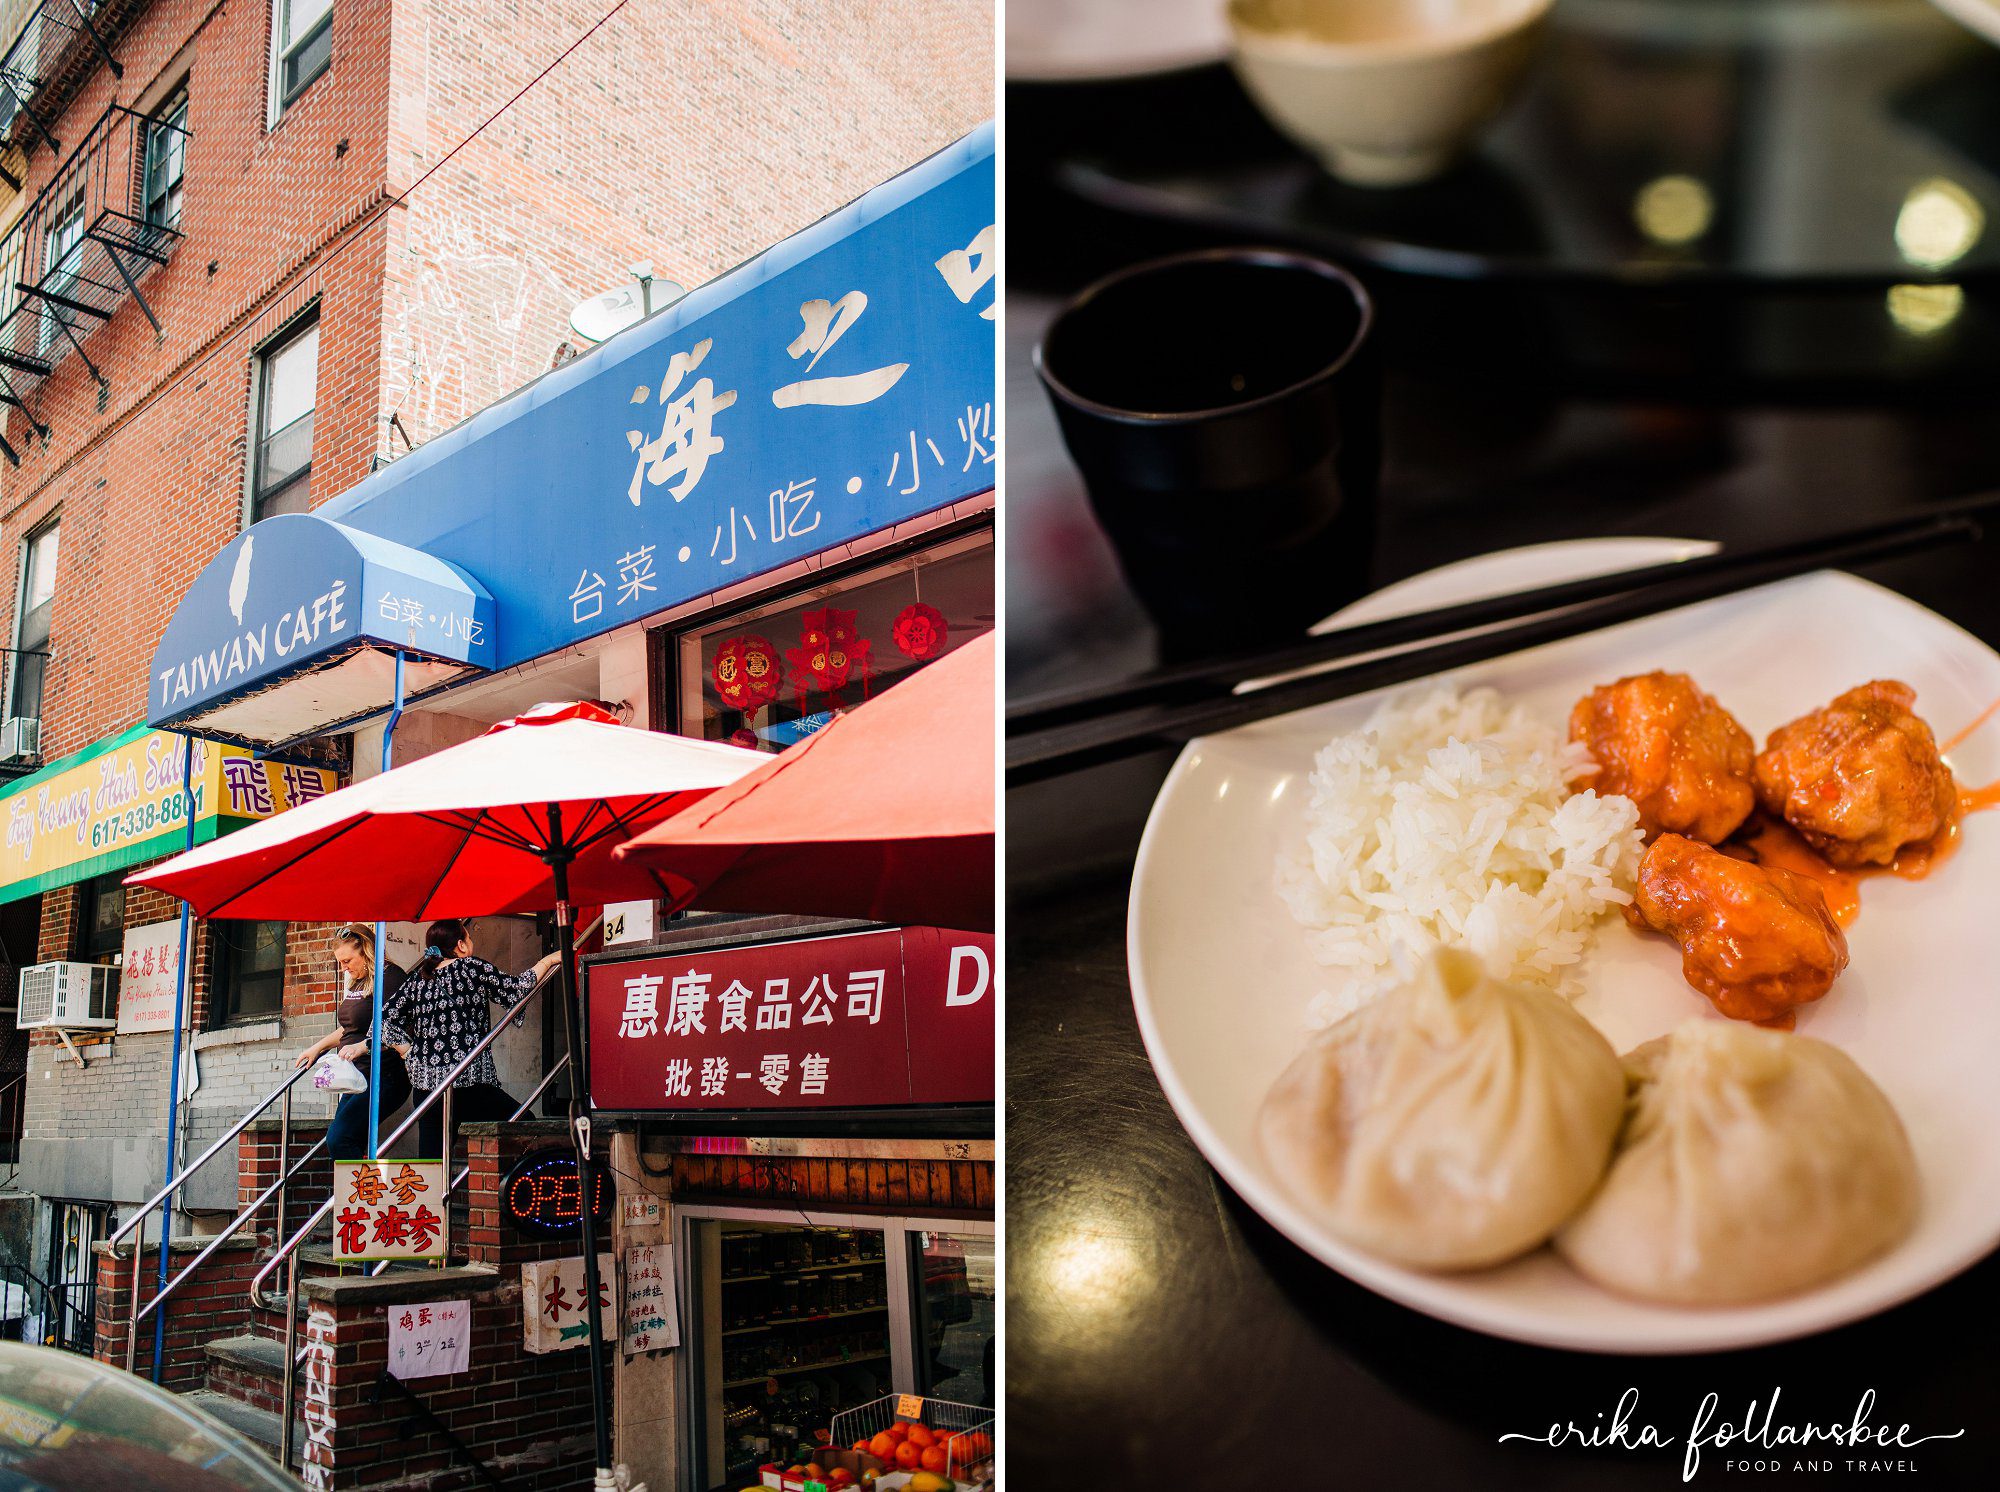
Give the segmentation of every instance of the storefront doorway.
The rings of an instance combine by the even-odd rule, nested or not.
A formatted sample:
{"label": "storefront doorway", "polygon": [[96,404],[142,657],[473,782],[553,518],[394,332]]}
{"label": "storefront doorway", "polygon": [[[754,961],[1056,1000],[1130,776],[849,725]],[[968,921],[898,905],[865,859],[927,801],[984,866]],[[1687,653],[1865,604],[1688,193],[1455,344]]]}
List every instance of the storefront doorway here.
{"label": "storefront doorway", "polygon": [[994,1238],[990,1223],[683,1205],[677,1209],[686,1333],[684,1390],[693,1488],[751,1486],[766,1461],[793,1462],[840,1413],[893,1393],[918,1393],[976,1404],[993,1402]]}
{"label": "storefront doorway", "polygon": [[107,1234],[110,1217],[109,1204],[84,1201],[52,1200],[50,1246],[46,1279],[49,1287],[42,1339],[69,1350],[88,1354],[92,1349],[95,1326],[94,1300],[96,1263],[92,1247]]}

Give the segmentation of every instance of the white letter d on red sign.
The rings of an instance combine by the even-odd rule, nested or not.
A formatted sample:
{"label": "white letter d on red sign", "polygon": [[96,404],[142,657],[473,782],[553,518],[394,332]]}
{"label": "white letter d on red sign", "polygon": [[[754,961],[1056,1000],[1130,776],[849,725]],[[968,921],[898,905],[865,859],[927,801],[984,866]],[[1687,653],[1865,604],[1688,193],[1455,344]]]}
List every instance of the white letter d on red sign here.
{"label": "white letter d on red sign", "polygon": [[[947,1007],[971,1005],[982,999],[990,984],[990,963],[986,950],[975,945],[963,945],[952,948],[947,991],[945,1001]],[[976,984],[969,992],[961,993],[961,971],[965,961],[971,961],[976,966]]]}

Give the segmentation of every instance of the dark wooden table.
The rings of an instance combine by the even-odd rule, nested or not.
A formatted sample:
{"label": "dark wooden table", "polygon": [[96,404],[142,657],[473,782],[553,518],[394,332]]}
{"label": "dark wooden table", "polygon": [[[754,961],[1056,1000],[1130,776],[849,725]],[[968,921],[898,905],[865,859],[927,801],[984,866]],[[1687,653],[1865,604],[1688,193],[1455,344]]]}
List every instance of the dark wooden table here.
{"label": "dark wooden table", "polygon": [[[1706,1452],[1697,1482],[1756,1485],[1897,1477],[1928,1487],[1989,1484],[2000,1470],[1995,1322],[2000,1262],[1992,1260],[1896,1311],[1804,1342],[1693,1359],[1599,1357],[1521,1346],[1446,1325],[1377,1297],[1318,1264],[1261,1221],[1208,1167],[1171,1113],[1144,1054],[1131,1009],[1123,945],[1128,884],[1139,831],[1171,758],[1164,753],[1008,794],[1007,1072],[1005,1177],[1009,1479],[1014,1488],[1663,1488],[1680,1484],[1684,1440],[1706,1394],[1736,1421],[1780,1392],[1779,1422],[1846,1422],[1872,1389],[1875,1422],[1961,1437],[1905,1451],[1749,1451],[1781,1472],[1725,1471],[1743,1452]],[[2000,484],[2000,423],[1991,404],[1938,408],[1899,393],[1900,407],[1720,407],[1699,392],[1626,404],[1519,382],[1439,377],[1434,347],[1424,357],[1391,357],[1376,584],[1477,552],[1564,537],[1612,534],[1695,536],[1733,542],[1923,505]],[[1170,245],[1153,232],[1114,232],[1026,184],[1009,210],[1016,289],[1008,301],[1007,638],[1010,693],[1119,676],[1151,660],[1155,642],[1090,517],[1027,355],[1062,292],[1109,263]],[[1989,541],[1864,572],[2000,645],[2000,544]],[[1606,1425],[1626,1389],[1639,1395],[1633,1421],[1675,1437],[1668,1450],[1561,1448],[1498,1440],[1501,1433]],[[1066,264],[1029,246],[1058,237],[1082,249]],[[1850,1472],[1861,1461],[1904,1461],[1914,1472]],[[1795,1476],[1807,1459],[1832,1469]]]}

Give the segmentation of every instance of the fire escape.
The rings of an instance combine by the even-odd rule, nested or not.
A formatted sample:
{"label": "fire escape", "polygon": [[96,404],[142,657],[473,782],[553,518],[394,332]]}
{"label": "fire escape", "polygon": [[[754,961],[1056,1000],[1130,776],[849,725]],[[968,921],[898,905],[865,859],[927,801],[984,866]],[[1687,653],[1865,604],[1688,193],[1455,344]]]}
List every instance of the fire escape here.
{"label": "fire escape", "polygon": [[[88,335],[130,295],[159,334],[161,325],[139,287],[146,273],[166,262],[181,237],[179,180],[188,137],[183,116],[144,116],[114,103],[79,135],[63,110],[99,64],[123,77],[110,45],[143,0],[45,0],[33,9],[0,62],[0,145],[18,145],[29,167],[22,176],[0,171],[17,191],[43,175],[35,156],[58,162],[29,205],[0,238],[0,405],[20,410],[34,433],[46,438],[50,429],[26,400],[63,358],[75,353],[102,391],[107,381],[86,350]],[[20,456],[0,428],[0,453],[16,466]]]}

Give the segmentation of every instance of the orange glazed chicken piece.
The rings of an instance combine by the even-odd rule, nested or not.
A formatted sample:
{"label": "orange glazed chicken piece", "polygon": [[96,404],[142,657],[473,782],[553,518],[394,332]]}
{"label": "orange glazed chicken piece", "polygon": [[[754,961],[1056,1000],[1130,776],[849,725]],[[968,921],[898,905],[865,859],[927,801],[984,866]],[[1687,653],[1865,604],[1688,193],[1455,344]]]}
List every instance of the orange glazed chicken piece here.
{"label": "orange glazed chicken piece", "polygon": [[1768,811],[1784,818],[1829,864],[1844,867],[1891,863],[1904,846],[1932,839],[1948,826],[1956,809],[1957,789],[1927,724],[1912,712],[1915,690],[1897,681],[1874,681],[1845,692],[1828,705],[1776,730],[1754,765],[1758,796]]}
{"label": "orange glazed chicken piece", "polygon": [[1627,796],[1635,802],[1647,841],[1667,831],[1709,843],[1720,842],[1741,825],[1756,804],[1751,775],[1755,744],[1733,717],[1684,674],[1654,672],[1599,687],[1575,706],[1570,719],[1569,740],[1584,744],[1600,770],[1587,784],[1601,794]]}
{"label": "orange glazed chicken piece", "polygon": [[1658,837],[1641,860],[1633,919],[1673,937],[1682,949],[1684,978],[1728,1017],[1771,1023],[1824,995],[1848,962],[1848,946],[1816,883],[1804,877],[1731,857],[1675,833]]}

